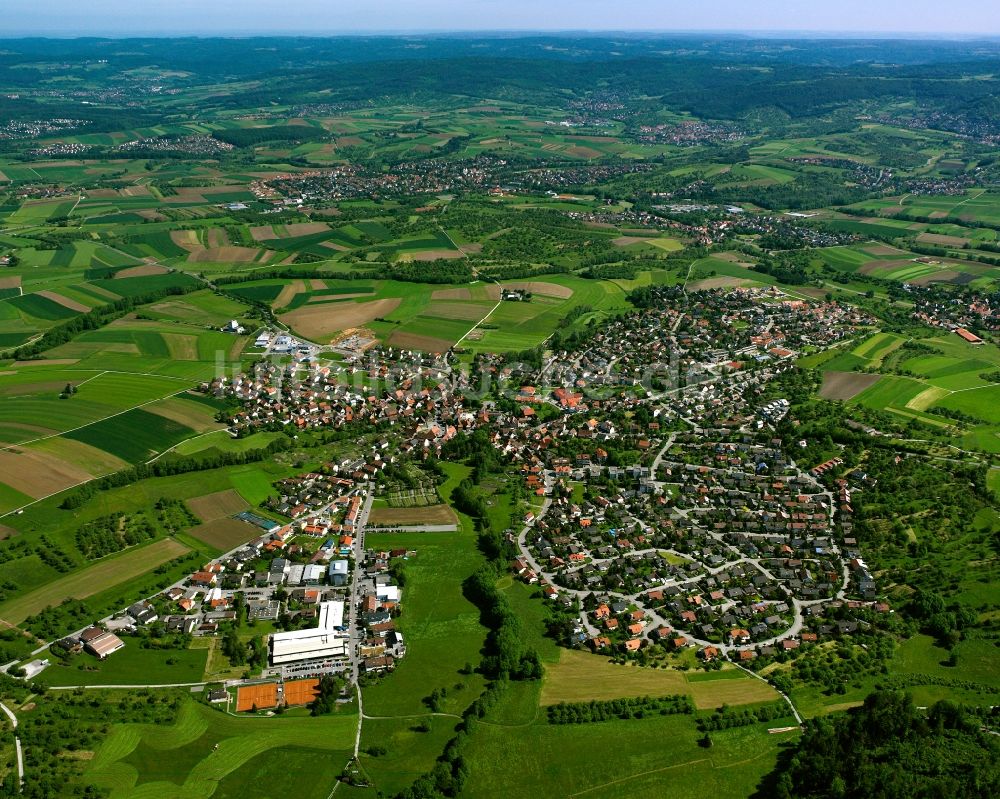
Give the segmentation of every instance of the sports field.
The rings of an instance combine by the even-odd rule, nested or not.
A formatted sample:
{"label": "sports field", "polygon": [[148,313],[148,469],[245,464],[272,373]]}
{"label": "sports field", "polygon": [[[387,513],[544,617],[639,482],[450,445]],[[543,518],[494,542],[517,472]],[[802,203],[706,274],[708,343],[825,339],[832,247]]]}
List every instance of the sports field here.
{"label": "sports field", "polygon": [[277,703],[277,683],[263,683],[259,684],[239,687],[237,697],[237,711],[249,711],[257,709],[263,710],[274,707]]}
{"label": "sports field", "polygon": [[316,697],[320,680],[312,679],[286,681],[283,686],[284,699],[286,704],[290,706],[306,705],[312,702]]}

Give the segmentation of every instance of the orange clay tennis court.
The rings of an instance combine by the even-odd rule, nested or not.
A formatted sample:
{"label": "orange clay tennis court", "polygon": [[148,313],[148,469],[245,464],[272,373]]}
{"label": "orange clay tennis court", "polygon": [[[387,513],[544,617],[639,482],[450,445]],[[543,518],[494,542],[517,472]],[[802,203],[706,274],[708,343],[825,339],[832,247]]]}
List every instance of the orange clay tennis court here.
{"label": "orange clay tennis court", "polygon": [[237,712],[252,710],[256,705],[256,709],[267,709],[275,707],[277,703],[277,686],[274,682],[249,686],[243,686],[238,689],[237,702]]}
{"label": "orange clay tennis court", "polygon": [[290,706],[309,704],[315,699],[318,691],[319,680],[315,679],[305,679],[287,682],[284,685],[284,693],[285,703]]}

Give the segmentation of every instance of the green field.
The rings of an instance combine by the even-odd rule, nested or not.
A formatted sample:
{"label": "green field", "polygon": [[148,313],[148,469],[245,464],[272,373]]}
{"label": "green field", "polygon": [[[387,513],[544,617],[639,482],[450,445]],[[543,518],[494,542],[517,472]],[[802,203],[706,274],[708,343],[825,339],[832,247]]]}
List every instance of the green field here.
{"label": "green field", "polygon": [[[84,780],[122,799],[135,797],[178,796],[193,799],[213,797],[269,797],[270,787],[278,783],[304,799],[326,799],[349,756],[357,718],[349,713],[320,717],[235,718],[190,700],[183,705],[173,726],[124,724],[115,726],[86,768]],[[283,756],[291,752],[291,763],[313,766],[293,771]]]}
{"label": "green field", "polygon": [[873,409],[902,408],[924,390],[924,386],[917,381],[909,378],[890,376],[885,376],[874,385],[855,397],[851,401]]}
{"label": "green field", "polygon": [[48,686],[104,685],[141,685],[199,682],[203,679],[207,657],[207,649],[176,649],[162,650],[141,648],[139,638],[124,637],[126,646],[103,661],[86,653],[77,656],[70,661],[70,665],[62,665],[56,662],[39,675],[39,681]]}
{"label": "green field", "polygon": [[64,434],[65,436],[102,449],[126,461],[133,463],[143,462],[195,434],[194,430],[173,420],[137,408]]}
{"label": "green field", "polygon": [[[458,671],[468,664],[477,664],[486,632],[479,620],[479,612],[462,594],[461,582],[483,562],[476,548],[470,521],[460,514],[461,530],[455,533],[381,534],[370,533],[366,539],[373,548],[414,548],[418,553],[406,566],[406,612],[400,617],[398,625],[407,642],[407,656],[398,666],[392,678],[364,692],[366,713],[382,716],[401,716],[425,713],[426,709],[421,700],[436,687],[449,687],[456,682],[463,682],[465,687],[459,691],[450,690],[445,705],[452,712],[460,712],[478,695],[483,683],[479,675],[460,675]],[[445,463],[454,482],[468,474],[467,468]],[[446,483],[440,490],[442,496],[448,497],[451,490]]]}
{"label": "green field", "polygon": [[787,726],[791,720],[777,720],[772,723],[712,733],[713,747],[707,752],[696,744],[699,735],[691,718],[683,715],[591,724],[552,726],[543,722],[513,726],[485,723],[476,725],[469,747],[470,777],[463,794],[472,797],[490,797],[522,793],[564,796],[586,794],[622,798],[663,796],[664,786],[669,784],[669,795],[695,799],[708,793],[720,796],[752,796],[762,776],[772,770],[781,744],[794,738],[793,734],[769,735],[766,726]]}

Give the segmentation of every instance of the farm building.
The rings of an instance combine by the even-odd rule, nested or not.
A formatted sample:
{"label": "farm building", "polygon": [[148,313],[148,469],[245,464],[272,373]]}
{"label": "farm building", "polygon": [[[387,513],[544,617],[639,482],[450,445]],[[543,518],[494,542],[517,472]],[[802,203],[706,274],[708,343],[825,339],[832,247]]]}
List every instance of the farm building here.
{"label": "farm building", "polygon": [[87,651],[102,660],[125,646],[124,642],[114,634],[97,627],[92,627],[81,634],[80,639]]}
{"label": "farm building", "polygon": [[343,630],[345,603],[338,601],[330,601],[319,604],[319,622],[316,628],[272,634],[271,641],[271,655],[272,665],[280,665],[300,661],[346,657],[348,651],[349,637]]}
{"label": "farm building", "polygon": [[959,327],[955,331],[956,334],[965,341],[971,344],[980,345],[984,343],[983,339],[964,328]]}

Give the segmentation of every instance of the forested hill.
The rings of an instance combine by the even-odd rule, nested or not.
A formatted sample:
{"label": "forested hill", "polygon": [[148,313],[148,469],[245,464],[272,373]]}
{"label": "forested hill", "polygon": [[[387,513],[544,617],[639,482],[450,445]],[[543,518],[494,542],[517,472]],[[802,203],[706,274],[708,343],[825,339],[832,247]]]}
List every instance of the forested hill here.
{"label": "forested hill", "polygon": [[939,797],[943,799],[976,799],[1000,796],[1000,740],[983,726],[989,722],[950,702],[939,702],[925,711],[918,709],[906,693],[885,691],[871,694],[862,706],[843,714],[811,720],[795,754],[776,772],[774,798],[805,797],[849,799],[914,799],[918,797]]}
{"label": "forested hill", "polygon": [[[233,102],[239,105],[271,98],[286,102],[303,93],[320,92],[332,100],[355,101],[376,96],[409,99],[444,95],[523,102],[564,102],[568,93],[580,98],[604,92],[626,101],[655,96],[655,103],[696,114],[702,118],[737,119],[760,109],[776,109],[792,117],[812,116],[860,100],[874,101],[902,96],[942,111],[965,111],[996,116],[1000,85],[994,79],[968,80],[969,64],[828,67],[818,65],[774,64],[763,70],[749,62],[740,66],[717,61],[691,61],[669,57],[578,63],[508,58],[479,57],[356,65],[335,69],[322,68],[278,77],[244,95],[234,95]],[[975,69],[1000,72],[1000,59],[977,64]]]}
{"label": "forested hill", "polygon": [[[0,52],[0,85],[17,90],[0,99],[0,116],[12,119],[45,118],[46,88],[52,80],[101,81],[114,94],[146,89],[181,89],[217,83],[246,84],[211,101],[210,107],[239,108],[314,102],[354,104],[383,100],[499,99],[565,108],[568,103],[597,97],[626,103],[631,109],[668,106],[707,119],[741,119],[756,113],[804,118],[856,103],[902,97],[938,111],[973,117],[1000,117],[996,76],[1000,71],[1000,41],[950,42],[803,40],[760,40],[718,37],[435,37],[350,37],[332,38],[6,40]],[[73,117],[91,120],[93,131],[108,127],[106,103],[73,106]],[[125,110],[134,125],[151,123],[135,104]]]}
{"label": "forested hill", "polygon": [[127,69],[156,64],[213,76],[249,76],[287,68],[307,68],[319,65],[400,60],[417,61],[469,57],[581,62],[590,60],[627,61],[645,57],[706,61],[812,64],[843,67],[863,63],[908,65],[1000,58],[1000,38],[977,41],[954,40],[757,38],[732,34],[563,34],[450,34],[391,36],[336,36],[317,38],[312,36],[194,37],[106,38],[52,39],[42,38],[4,39],[0,54],[0,68],[85,60],[107,60]]}

